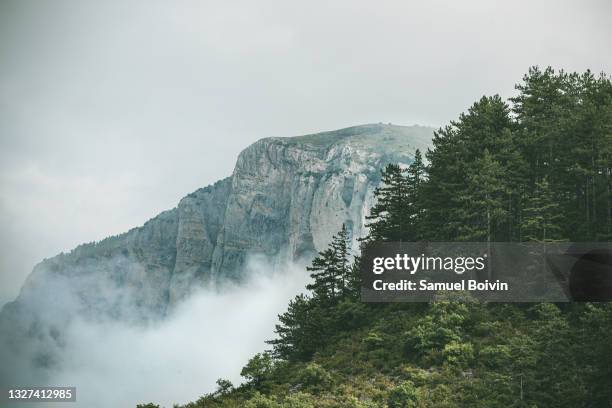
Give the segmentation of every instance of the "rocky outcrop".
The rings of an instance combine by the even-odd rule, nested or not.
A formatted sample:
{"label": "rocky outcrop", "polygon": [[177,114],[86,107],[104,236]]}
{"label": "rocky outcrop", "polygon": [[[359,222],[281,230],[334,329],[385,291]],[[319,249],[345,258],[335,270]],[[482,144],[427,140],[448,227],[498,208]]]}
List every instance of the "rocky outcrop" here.
{"label": "rocky outcrop", "polygon": [[333,234],[345,223],[353,237],[362,236],[365,231],[364,220],[372,201],[372,194],[379,181],[380,170],[389,162],[410,162],[416,148],[427,149],[433,129],[419,126],[408,127],[374,124],[298,137],[262,139],[247,148],[239,155],[233,174],[229,177],[185,196],[174,209],[165,212],[124,234],[93,243],[82,245],[70,252],[45,260],[35,267],[16,301],[6,306],[0,317],[0,325],[7,322],[16,309],[35,315],[38,309],[52,310],[56,305],[51,299],[61,297],[63,306],[71,313],[86,313],[91,319],[102,315],[129,320],[163,316],[169,308],[202,284],[228,279],[239,280],[244,276],[249,256],[257,254],[276,264],[308,258],[326,246]]}

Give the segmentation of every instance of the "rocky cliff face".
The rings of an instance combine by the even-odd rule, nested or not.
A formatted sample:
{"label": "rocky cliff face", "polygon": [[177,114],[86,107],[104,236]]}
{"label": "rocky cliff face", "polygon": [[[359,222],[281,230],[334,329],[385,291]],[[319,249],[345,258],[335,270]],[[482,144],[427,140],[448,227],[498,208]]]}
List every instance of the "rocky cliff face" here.
{"label": "rocky cliff face", "polygon": [[53,336],[53,330],[40,334],[34,329],[78,313],[94,319],[103,316],[129,320],[163,316],[169,308],[202,284],[227,279],[239,280],[244,276],[249,256],[258,255],[280,266],[284,262],[310,258],[327,245],[331,237],[345,223],[354,238],[364,235],[364,219],[371,204],[373,191],[379,182],[380,169],[390,162],[410,163],[416,148],[427,149],[433,129],[419,126],[407,127],[377,124],[360,126],[300,137],[263,139],[246,148],[239,156],[233,174],[229,177],[185,196],[176,207],[123,234],[99,242],[82,245],[67,254],[60,254],[37,265],[25,284],[17,300],[7,305],[0,315],[0,330],[14,330],[14,322],[19,319],[22,333]]}

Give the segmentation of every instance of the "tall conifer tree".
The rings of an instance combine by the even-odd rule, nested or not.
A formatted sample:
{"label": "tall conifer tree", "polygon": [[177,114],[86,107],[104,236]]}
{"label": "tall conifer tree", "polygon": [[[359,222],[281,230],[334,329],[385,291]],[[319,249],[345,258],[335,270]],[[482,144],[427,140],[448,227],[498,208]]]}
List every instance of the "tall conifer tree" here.
{"label": "tall conifer tree", "polygon": [[560,223],[563,218],[559,210],[559,204],[551,192],[547,177],[542,180],[537,182],[533,193],[527,200],[525,205],[524,214],[522,218],[521,233],[523,240],[528,241],[548,242],[562,240],[562,229]]}

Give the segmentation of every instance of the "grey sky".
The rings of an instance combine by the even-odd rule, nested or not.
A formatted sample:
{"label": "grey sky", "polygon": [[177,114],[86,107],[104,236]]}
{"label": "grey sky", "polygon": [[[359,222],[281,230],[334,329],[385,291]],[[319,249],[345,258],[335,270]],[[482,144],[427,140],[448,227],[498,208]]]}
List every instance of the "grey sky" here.
{"label": "grey sky", "polygon": [[514,85],[531,64],[576,70],[612,71],[610,1],[342,1],[89,1],[0,0],[0,304],[14,297],[31,267],[39,260],[81,243],[120,233],[173,206],[183,195],[231,173],[235,157],[242,148],[261,137],[294,135],[370,122],[441,125],[456,117],[482,94],[512,95]]}

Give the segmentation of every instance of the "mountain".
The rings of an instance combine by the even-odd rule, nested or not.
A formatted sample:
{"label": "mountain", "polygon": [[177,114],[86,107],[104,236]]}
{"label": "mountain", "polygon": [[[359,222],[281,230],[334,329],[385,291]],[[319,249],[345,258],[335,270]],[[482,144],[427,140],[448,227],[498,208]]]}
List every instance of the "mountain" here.
{"label": "mountain", "polygon": [[241,152],[231,176],[187,195],[172,209],[161,213],[144,224],[123,234],[79,246],[68,253],[63,253],[39,263],[27,279],[17,299],[5,305],[0,315],[0,332],[11,347],[21,344],[23,338],[37,339],[37,362],[43,365],[53,364],[52,354],[43,351],[61,345],[61,328],[75,315],[89,319],[110,318],[136,322],[162,317],[194,289],[206,284],[219,284],[227,280],[240,281],[249,273],[249,259],[257,259],[278,267],[287,262],[309,261],[314,254],[325,247],[329,239],[345,223],[352,237],[363,236],[366,213],[371,205],[373,192],[380,180],[380,170],[389,162],[410,163],[416,148],[426,150],[432,138],[432,129],[427,127],[371,124],[297,137],[276,137],[261,139]]}

